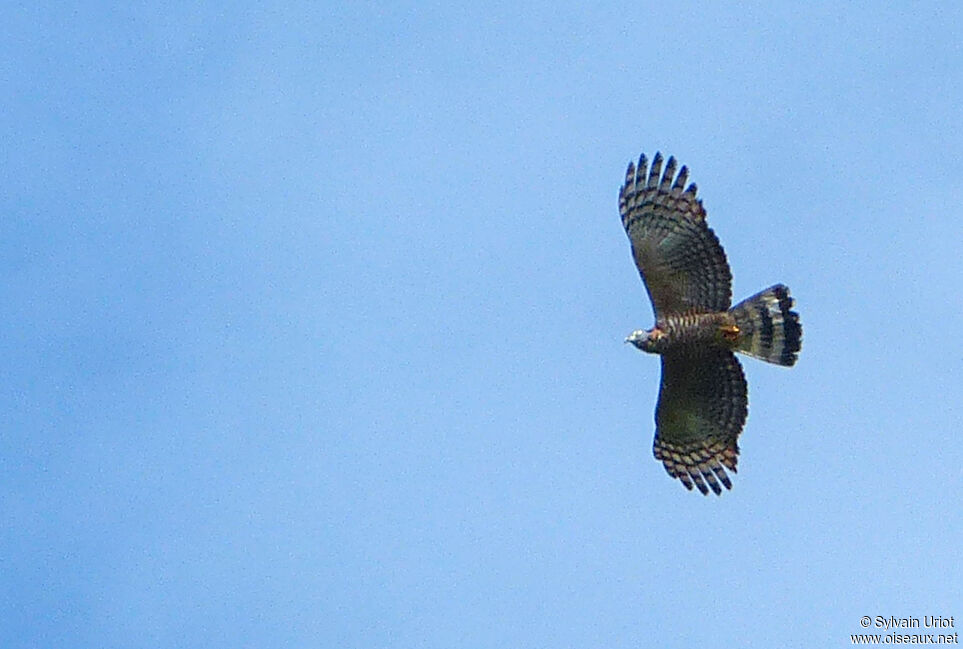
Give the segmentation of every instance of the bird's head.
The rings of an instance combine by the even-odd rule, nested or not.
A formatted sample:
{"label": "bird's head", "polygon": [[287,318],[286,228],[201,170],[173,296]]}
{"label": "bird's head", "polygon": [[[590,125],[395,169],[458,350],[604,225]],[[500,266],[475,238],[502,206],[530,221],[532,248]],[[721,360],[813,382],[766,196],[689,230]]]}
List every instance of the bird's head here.
{"label": "bird's head", "polygon": [[631,343],[640,350],[652,353],[657,353],[657,344],[664,335],[662,331],[657,328],[649,330],[634,330],[625,340],[626,343]]}

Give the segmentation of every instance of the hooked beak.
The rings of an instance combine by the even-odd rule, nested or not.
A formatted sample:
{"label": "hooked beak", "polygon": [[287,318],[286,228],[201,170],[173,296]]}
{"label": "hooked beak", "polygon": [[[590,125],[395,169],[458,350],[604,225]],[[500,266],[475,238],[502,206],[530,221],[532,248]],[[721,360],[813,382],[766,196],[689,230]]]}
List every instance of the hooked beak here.
{"label": "hooked beak", "polygon": [[624,343],[631,343],[635,344],[638,341],[646,337],[646,335],[644,332],[634,331],[628,335],[625,339]]}

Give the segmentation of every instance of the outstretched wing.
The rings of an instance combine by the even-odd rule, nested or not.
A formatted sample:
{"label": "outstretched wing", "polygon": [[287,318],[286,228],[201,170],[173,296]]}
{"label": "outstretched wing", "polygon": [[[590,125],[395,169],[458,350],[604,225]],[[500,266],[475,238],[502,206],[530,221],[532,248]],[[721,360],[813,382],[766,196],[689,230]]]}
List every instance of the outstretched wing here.
{"label": "outstretched wing", "polygon": [[725,469],[735,472],[739,451],[737,440],[747,416],[747,386],[741,366],[731,351],[713,347],[684,346],[662,356],[662,376],[656,416],[655,458],[662,461],[669,475],[680,479],[690,491],[695,484],[704,495],[710,487],[717,495],[721,493],[720,481],[727,489],[731,489],[731,483]]}
{"label": "outstretched wing", "polygon": [[702,312],[723,311],[729,309],[731,298],[731,272],[724,252],[715,234],[706,224],[706,212],[697,196],[696,184],[691,184],[683,191],[689,173],[684,165],[675,178],[676,160],[671,156],[662,175],[662,156],[657,152],[648,171],[645,154],[640,157],[638,167],[629,164],[619,200],[622,222],[630,240],[634,259],[648,291],[657,321],[669,315],[695,311]]}

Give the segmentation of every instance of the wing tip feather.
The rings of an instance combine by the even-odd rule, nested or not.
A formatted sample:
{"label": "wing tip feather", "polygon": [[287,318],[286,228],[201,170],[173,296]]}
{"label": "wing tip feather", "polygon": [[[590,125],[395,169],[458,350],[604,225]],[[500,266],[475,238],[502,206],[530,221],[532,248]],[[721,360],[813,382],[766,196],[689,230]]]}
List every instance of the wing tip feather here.
{"label": "wing tip feather", "polygon": [[[676,198],[684,197],[688,200],[694,199],[698,189],[696,183],[686,184],[690,172],[686,165],[680,165],[674,156],[664,157],[660,151],[656,151],[651,160],[644,153],[640,154],[637,163],[630,162],[626,170],[625,181],[620,190],[620,195],[631,199],[632,195],[646,193],[645,201],[665,193]],[[699,201],[693,214],[694,218],[704,218],[704,209]]]}
{"label": "wing tip feather", "polygon": [[666,471],[671,477],[679,480],[689,490],[697,489],[706,496],[710,490],[717,495],[721,495],[723,491],[732,489],[732,482],[726,470],[730,470],[733,474],[737,473],[738,445],[735,440],[729,443],[718,441],[713,442],[704,440],[681,446],[664,441],[657,435],[654,444],[654,454],[656,459],[662,462]]}

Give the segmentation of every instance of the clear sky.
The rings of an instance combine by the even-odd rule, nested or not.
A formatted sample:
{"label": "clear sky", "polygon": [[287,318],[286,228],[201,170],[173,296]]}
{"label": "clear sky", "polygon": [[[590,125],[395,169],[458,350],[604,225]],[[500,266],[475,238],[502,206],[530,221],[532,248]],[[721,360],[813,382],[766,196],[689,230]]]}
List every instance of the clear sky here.
{"label": "clear sky", "polygon": [[[863,617],[963,616],[963,128],[963,10],[952,3],[342,3],[231,4],[206,7],[193,3],[99,5],[8,2],[0,12],[0,354],[0,647],[843,647]],[[737,300],[778,281],[791,286],[805,330],[800,362],[789,370],[745,359],[751,402],[734,489],[716,498],[688,492],[651,457],[659,361],[622,343],[630,330],[652,326],[652,313],[619,221],[616,195],[628,161],[659,150],[688,165],[731,263]]]}

